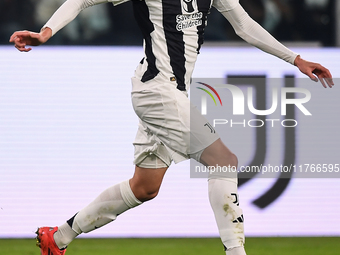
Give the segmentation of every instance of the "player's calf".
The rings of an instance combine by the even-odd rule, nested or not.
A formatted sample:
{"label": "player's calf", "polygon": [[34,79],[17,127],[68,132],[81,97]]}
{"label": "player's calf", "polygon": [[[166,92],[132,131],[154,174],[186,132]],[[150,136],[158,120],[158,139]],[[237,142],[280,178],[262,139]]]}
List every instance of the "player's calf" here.
{"label": "player's calf", "polygon": [[142,202],[135,197],[127,180],[119,184],[113,186],[107,189],[103,192],[90,204],[81,210],[64,224],[60,226],[58,231],[54,235],[54,240],[59,248],[64,248],[76,238],[80,234],[89,232],[101,227],[115,220],[118,215],[133,207],[139,206]]}
{"label": "player's calf", "polygon": [[212,206],[222,242],[225,248],[227,255],[241,255],[246,254],[243,247],[244,243],[244,219],[242,210],[239,205],[239,199],[237,191],[237,178],[213,178],[209,180],[208,184],[209,190],[209,198],[211,206]]}

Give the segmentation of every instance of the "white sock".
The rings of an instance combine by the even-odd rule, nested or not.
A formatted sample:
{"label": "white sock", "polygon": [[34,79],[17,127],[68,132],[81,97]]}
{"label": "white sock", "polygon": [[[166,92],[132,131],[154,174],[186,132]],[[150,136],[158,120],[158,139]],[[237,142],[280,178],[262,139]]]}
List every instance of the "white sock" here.
{"label": "white sock", "polygon": [[219,231],[222,242],[228,252],[226,254],[246,254],[244,253],[236,253],[242,248],[237,248],[235,253],[228,253],[229,251],[232,252],[231,248],[242,247],[243,249],[244,240],[243,217],[242,211],[239,205],[237,189],[237,178],[224,178],[222,179],[209,179],[208,183],[210,204],[211,204]]}
{"label": "white sock", "polygon": [[226,250],[226,255],[246,255],[244,248],[245,247],[235,247],[237,248],[233,248],[229,250]]}
{"label": "white sock", "polygon": [[54,239],[59,249],[66,248],[68,244],[78,236],[78,233],[77,233],[70,227],[68,223],[66,223],[58,227],[58,231],[54,233]]}
{"label": "white sock", "polygon": [[83,232],[87,233],[97,228],[99,228],[115,220],[118,215],[133,207],[140,205],[142,202],[137,199],[134,195],[127,180],[119,184],[113,186],[107,189],[103,192],[91,203],[80,211],[63,225],[59,227],[58,231],[55,233],[54,237],[55,241],[59,248],[65,247],[77,236]]}

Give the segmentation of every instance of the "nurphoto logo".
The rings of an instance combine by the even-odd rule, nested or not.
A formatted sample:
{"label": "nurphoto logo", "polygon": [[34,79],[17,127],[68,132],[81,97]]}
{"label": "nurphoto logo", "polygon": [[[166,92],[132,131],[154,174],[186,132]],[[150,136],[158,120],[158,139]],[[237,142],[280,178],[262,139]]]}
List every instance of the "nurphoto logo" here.
{"label": "nurphoto logo", "polygon": [[[254,99],[254,87],[248,87],[246,93],[246,94],[237,86],[229,84],[223,84],[211,85],[201,82],[196,82],[199,84],[204,86],[206,88],[196,87],[196,88],[205,92],[201,96],[201,115],[208,115],[208,99],[212,100],[216,106],[223,106],[221,97],[217,90],[227,90],[232,95],[232,114],[235,116],[245,115],[245,105],[247,105],[249,112],[258,116],[268,116],[272,114],[280,108],[280,113],[282,116],[286,116],[287,112],[287,106],[292,105],[301,111],[305,116],[311,116],[312,114],[304,104],[308,103],[311,99],[311,94],[309,90],[304,88],[290,87],[283,87],[279,90],[277,87],[273,87],[271,93],[271,100],[272,102],[270,108],[266,109],[256,109]],[[220,125],[224,125],[228,124],[232,127],[238,125],[240,125],[259,128],[263,126],[267,123],[272,127],[279,121],[283,127],[296,127],[298,124],[297,120],[293,119],[282,119],[284,120],[267,118],[265,120],[261,119],[251,119],[247,120],[245,119],[241,122],[236,122],[232,119],[220,118],[214,118],[212,122],[213,127]],[[289,98],[288,95],[293,93],[300,96],[297,98]],[[212,108],[211,111],[216,111],[216,108]],[[280,98],[280,106],[278,102]]]}

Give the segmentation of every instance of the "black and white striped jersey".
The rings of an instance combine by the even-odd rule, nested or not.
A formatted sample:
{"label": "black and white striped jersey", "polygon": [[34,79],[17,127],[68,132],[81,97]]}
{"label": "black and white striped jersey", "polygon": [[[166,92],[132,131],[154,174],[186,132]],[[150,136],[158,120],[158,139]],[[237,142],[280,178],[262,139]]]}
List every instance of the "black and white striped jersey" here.
{"label": "black and white striped jersey", "polygon": [[[239,4],[237,0],[131,0],[133,4],[134,14],[138,24],[143,34],[145,55],[141,63],[136,72],[136,76],[143,82],[149,81],[157,76],[161,76],[169,81],[173,82],[179,90],[185,91],[189,84],[199,50],[203,41],[204,29],[207,22],[207,16],[212,5],[221,12],[232,10]],[[67,0],[53,15],[44,26],[52,29],[52,35],[53,35],[72,20],[84,9],[93,5],[107,2],[111,2],[116,5],[126,2],[130,0]]]}
{"label": "black and white striped jersey", "polygon": [[[165,79],[174,83],[180,91],[184,91],[188,88],[196,59],[203,40],[204,29],[207,22],[207,16],[212,5],[226,17],[240,37],[246,41],[262,50],[288,62],[293,64],[298,54],[293,52],[280,43],[258,24],[253,20],[249,16],[239,4],[239,0],[132,0],[134,8],[135,16],[144,36],[144,42],[145,56],[139,65],[135,74],[141,81],[145,82],[160,76]],[[98,4],[108,2],[112,2],[115,6],[131,0],[72,0],[67,0],[52,16],[43,28],[47,27],[51,28],[53,35],[70,22],[85,8]]]}
{"label": "black and white striped jersey", "polygon": [[178,89],[184,91],[190,82],[191,77],[196,59],[203,40],[204,31],[207,21],[207,16],[212,4],[212,0],[133,0],[134,12],[135,17],[144,37],[144,46],[145,56],[141,62],[142,67],[140,69],[139,78],[144,82],[152,79],[158,75],[175,83]]}

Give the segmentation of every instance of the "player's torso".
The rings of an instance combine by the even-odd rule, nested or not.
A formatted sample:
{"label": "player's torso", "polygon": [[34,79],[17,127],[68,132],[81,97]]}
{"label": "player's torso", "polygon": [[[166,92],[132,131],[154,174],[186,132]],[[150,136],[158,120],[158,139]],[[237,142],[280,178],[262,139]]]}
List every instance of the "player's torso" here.
{"label": "player's torso", "polygon": [[136,19],[142,31],[144,38],[145,58],[143,62],[142,74],[141,81],[146,81],[151,79],[160,74],[170,81],[175,82],[179,90],[184,90],[189,83],[194,66],[200,47],[203,42],[203,35],[208,13],[211,7],[212,0],[133,0],[134,10]]}

